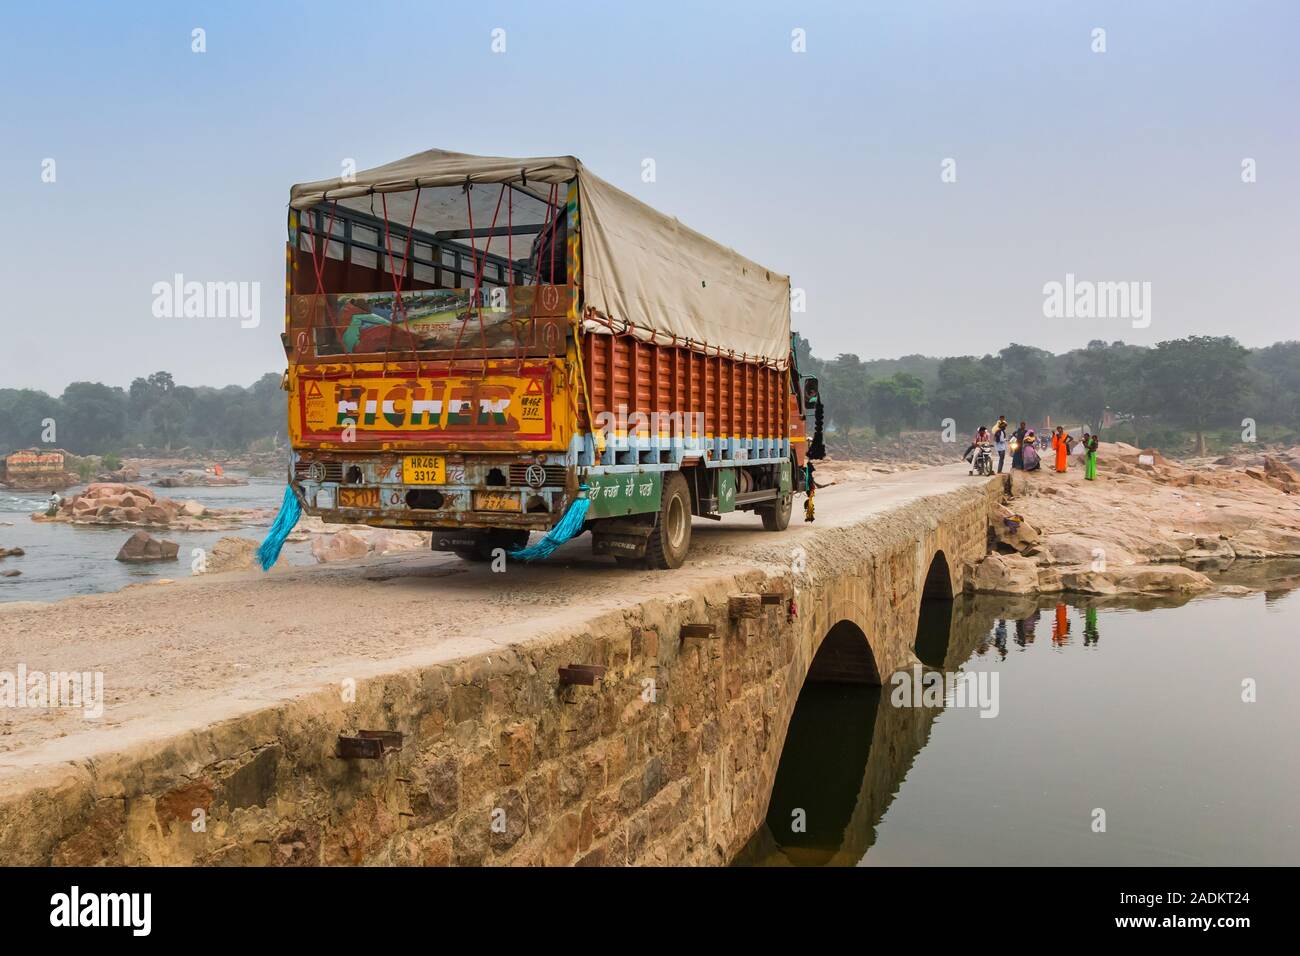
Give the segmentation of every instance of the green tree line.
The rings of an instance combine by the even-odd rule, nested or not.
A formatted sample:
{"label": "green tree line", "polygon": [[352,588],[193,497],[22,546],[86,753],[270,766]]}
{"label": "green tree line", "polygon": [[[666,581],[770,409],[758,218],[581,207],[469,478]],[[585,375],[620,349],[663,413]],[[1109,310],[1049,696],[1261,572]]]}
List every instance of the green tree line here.
{"label": "green tree line", "polygon": [[1094,340],[1085,347],[1060,354],[1012,343],[996,353],[939,358],[917,355],[888,360],[865,360],[851,353],[824,360],[814,356],[808,339],[795,337],[801,374],[819,376],[831,426],[849,435],[869,427],[878,435],[896,436],[904,428],[940,428],[945,419],[954,419],[960,433],[972,432],[981,424],[992,425],[999,414],[1038,427],[1049,417],[1056,424],[1100,426],[1108,410],[1118,421],[1108,434],[1138,443],[1174,446],[1185,440],[1204,450],[1206,434],[1218,429],[1242,431],[1244,419],[1251,419],[1263,435],[1292,439],[1300,429],[1300,341],[1281,342],[1259,349],[1246,349],[1230,337],[1192,336],[1146,347]]}
{"label": "green tree line", "polygon": [[[894,359],[864,359],[851,353],[824,360],[814,355],[809,340],[795,336],[801,374],[819,376],[831,427],[849,434],[871,428],[877,435],[896,436],[904,429],[938,429],[951,417],[963,435],[1001,415],[1039,425],[1049,416],[1055,423],[1097,426],[1108,410],[1121,420],[1110,436],[1170,448],[1187,438],[1201,445],[1207,431],[1241,428],[1243,418],[1256,420],[1262,436],[1293,437],[1300,429],[1300,341],[1247,350],[1230,337],[1191,336],[1146,347],[1094,340],[1083,348],[1059,354],[1015,343],[983,356],[930,357],[917,354]],[[178,449],[239,451],[287,439],[285,399],[276,373],[268,373],[250,386],[196,387],[177,385],[170,373],[159,371],[124,388],[89,382],[73,382],[57,397],[38,390],[0,388],[0,452],[52,443],[80,455]],[[56,423],[53,443],[43,442],[47,419]]]}
{"label": "green tree line", "polygon": [[0,388],[0,453],[26,447],[57,446],[79,455],[120,453],[143,448],[151,451],[184,449],[239,451],[287,439],[286,404],[278,373],[267,373],[249,387],[233,385],[221,388],[178,386],[169,372],[161,371],[144,378],[136,378],[127,389],[89,382],[73,382],[57,397],[38,390]]}

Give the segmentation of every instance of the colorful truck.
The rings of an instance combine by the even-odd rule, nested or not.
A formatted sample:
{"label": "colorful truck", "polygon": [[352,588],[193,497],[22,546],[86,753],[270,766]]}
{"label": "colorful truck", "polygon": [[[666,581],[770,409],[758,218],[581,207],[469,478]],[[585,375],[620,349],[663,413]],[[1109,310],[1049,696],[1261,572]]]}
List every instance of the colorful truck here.
{"label": "colorful truck", "polygon": [[531,532],[552,532],[577,500],[586,499],[580,530],[591,531],[593,550],[623,563],[679,567],[690,548],[692,515],[713,518],[737,510],[757,512],[769,531],[786,528],[794,496],[810,483],[804,419],[817,399],[815,382],[799,378],[791,346],[788,279],[721,246],[599,179],[572,157],[500,158],[432,150],[350,176],[292,187],[288,220],[285,333],[291,443],[290,485],[303,510],[328,521],[433,531],[433,547],[479,561],[524,547]]}

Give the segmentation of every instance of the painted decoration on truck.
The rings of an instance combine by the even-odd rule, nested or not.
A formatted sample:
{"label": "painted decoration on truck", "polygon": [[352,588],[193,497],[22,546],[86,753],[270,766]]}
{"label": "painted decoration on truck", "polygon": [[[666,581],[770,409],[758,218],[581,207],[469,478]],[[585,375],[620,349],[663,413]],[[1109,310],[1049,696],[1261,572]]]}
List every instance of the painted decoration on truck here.
{"label": "painted decoration on truck", "polygon": [[303,441],[330,442],[395,440],[482,441],[550,442],[555,436],[551,364],[544,362],[509,363],[509,370],[489,371],[487,375],[446,374],[401,375],[382,368],[360,368],[354,376],[348,366],[298,367],[291,384]]}
{"label": "painted decoration on truck", "polygon": [[661,505],[662,485],[662,472],[646,472],[644,473],[589,475],[586,480],[589,489],[590,509],[589,514],[594,517],[613,517],[658,511]]}
{"label": "painted decoration on truck", "polygon": [[479,349],[526,348],[551,345],[559,352],[564,342],[543,319],[566,317],[577,295],[573,286],[482,287],[476,301],[472,289],[438,289],[403,292],[400,307],[393,292],[319,295],[295,295],[290,297],[291,325],[299,331],[309,331],[317,356],[374,354],[396,351],[459,351],[466,353]]}

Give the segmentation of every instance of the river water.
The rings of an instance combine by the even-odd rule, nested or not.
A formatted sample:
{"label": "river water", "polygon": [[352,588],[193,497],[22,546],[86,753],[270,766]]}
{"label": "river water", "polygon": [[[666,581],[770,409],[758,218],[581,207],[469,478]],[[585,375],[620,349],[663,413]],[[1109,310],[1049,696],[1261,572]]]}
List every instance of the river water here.
{"label": "river water", "polygon": [[[806,686],[795,709],[766,823],[736,862],[742,865],[1300,865],[1300,694],[1300,567],[1290,563],[1239,569],[1235,578],[1269,576],[1269,590],[1244,596],[1211,595],[1182,603],[963,598],[929,615],[918,653],[941,673],[968,673],[991,694],[968,693],[940,707],[904,707],[903,687]],[[1255,700],[1243,700],[1252,681]]]}
{"label": "river water", "polygon": [[[51,601],[74,595],[115,591],[129,584],[161,578],[174,579],[190,575],[192,548],[210,549],[222,536],[235,535],[261,539],[266,528],[204,532],[152,531],[153,536],[175,541],[180,545],[178,561],[131,565],[113,560],[124,542],[137,528],[83,526],[30,521],[31,513],[45,509],[48,493],[17,493],[0,487],[0,548],[23,547],[25,556],[0,559],[0,571],[11,569],[23,572],[17,577],[0,577],[0,603],[15,601]],[[239,476],[248,478],[249,484],[237,486],[150,489],[160,496],[195,500],[211,508],[278,508],[285,488],[283,478]],[[294,563],[314,563],[307,543],[287,543],[281,559]],[[61,493],[67,498],[81,489],[73,488]]]}

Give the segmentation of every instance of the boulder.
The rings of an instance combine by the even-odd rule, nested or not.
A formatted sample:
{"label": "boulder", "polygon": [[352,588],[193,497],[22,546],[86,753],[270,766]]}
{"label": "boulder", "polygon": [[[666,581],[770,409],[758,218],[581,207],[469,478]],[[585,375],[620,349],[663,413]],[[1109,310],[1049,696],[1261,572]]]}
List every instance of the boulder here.
{"label": "boulder", "polygon": [[1207,576],[1190,568],[1177,565],[1139,566],[1114,569],[1106,572],[1115,585],[1121,589],[1140,592],[1179,593],[1191,593],[1209,589],[1214,585]]}
{"label": "boulder", "polygon": [[1222,537],[1203,537],[1196,537],[1193,546],[1183,552],[1182,559],[1189,562],[1218,561],[1229,562],[1235,558],[1235,552],[1231,545]]}
{"label": "boulder", "polygon": [[1264,460],[1264,474],[1267,481],[1274,486],[1288,494],[1295,494],[1300,493],[1300,473],[1276,457],[1265,455]]}
{"label": "boulder", "polygon": [[369,548],[376,554],[385,554],[428,549],[430,545],[430,535],[424,532],[384,529],[373,532],[369,537]]}
{"label": "boulder", "polygon": [[1038,592],[1039,571],[1038,564],[1034,559],[1018,555],[990,554],[977,564],[971,582],[972,590],[981,593],[1008,594],[1025,594]]}
{"label": "boulder", "polygon": [[1087,567],[1062,570],[1060,574],[1063,589],[1070,592],[1094,595],[1115,595],[1118,591],[1108,572],[1096,571]]}
{"label": "boulder", "polygon": [[190,517],[200,517],[204,515],[206,511],[205,506],[198,502],[191,499],[182,503],[181,508],[181,512]]}
{"label": "boulder", "polygon": [[0,559],[7,557],[14,557],[23,556],[26,552],[20,547],[16,547],[12,548],[0,548]]}
{"label": "boulder", "polygon": [[92,498],[109,497],[118,497],[127,493],[137,497],[141,497],[152,503],[155,499],[154,494],[145,487],[139,485],[111,482],[107,483],[91,483],[82,494]]}
{"label": "boulder", "polygon": [[1001,544],[1011,548],[1018,553],[1022,554],[1040,541],[1040,532],[1021,517],[1002,506],[998,506],[993,517],[992,526],[995,539]]}
{"label": "boulder", "polygon": [[1059,532],[1047,534],[1043,542],[1050,551],[1050,563],[1062,565],[1090,565],[1100,558],[1108,564],[1132,563],[1134,559],[1132,553],[1111,542],[1088,537],[1074,532]]}
{"label": "boulder", "polygon": [[1230,543],[1237,558],[1254,559],[1281,557],[1300,557],[1300,533],[1271,528],[1250,528],[1239,532],[1230,538]]}
{"label": "boulder", "polygon": [[145,531],[136,531],[124,544],[117,555],[115,560],[131,563],[139,563],[177,560],[178,544],[171,541],[155,539]]}
{"label": "boulder", "polygon": [[16,569],[7,569],[0,572],[0,577],[15,577],[20,576],[22,572]]}
{"label": "boulder", "polygon": [[221,573],[231,571],[251,570],[257,566],[256,552],[260,543],[252,539],[235,536],[227,536],[218,540],[208,554],[206,561],[206,573]]}
{"label": "boulder", "polygon": [[168,509],[156,504],[151,504],[142,509],[141,514],[141,518],[144,523],[154,525],[167,525],[170,521],[171,515]]}
{"label": "boulder", "polygon": [[348,560],[366,556],[370,550],[366,540],[356,533],[348,531],[341,531],[334,534],[319,537],[312,541],[312,552],[318,562],[322,563]]}

